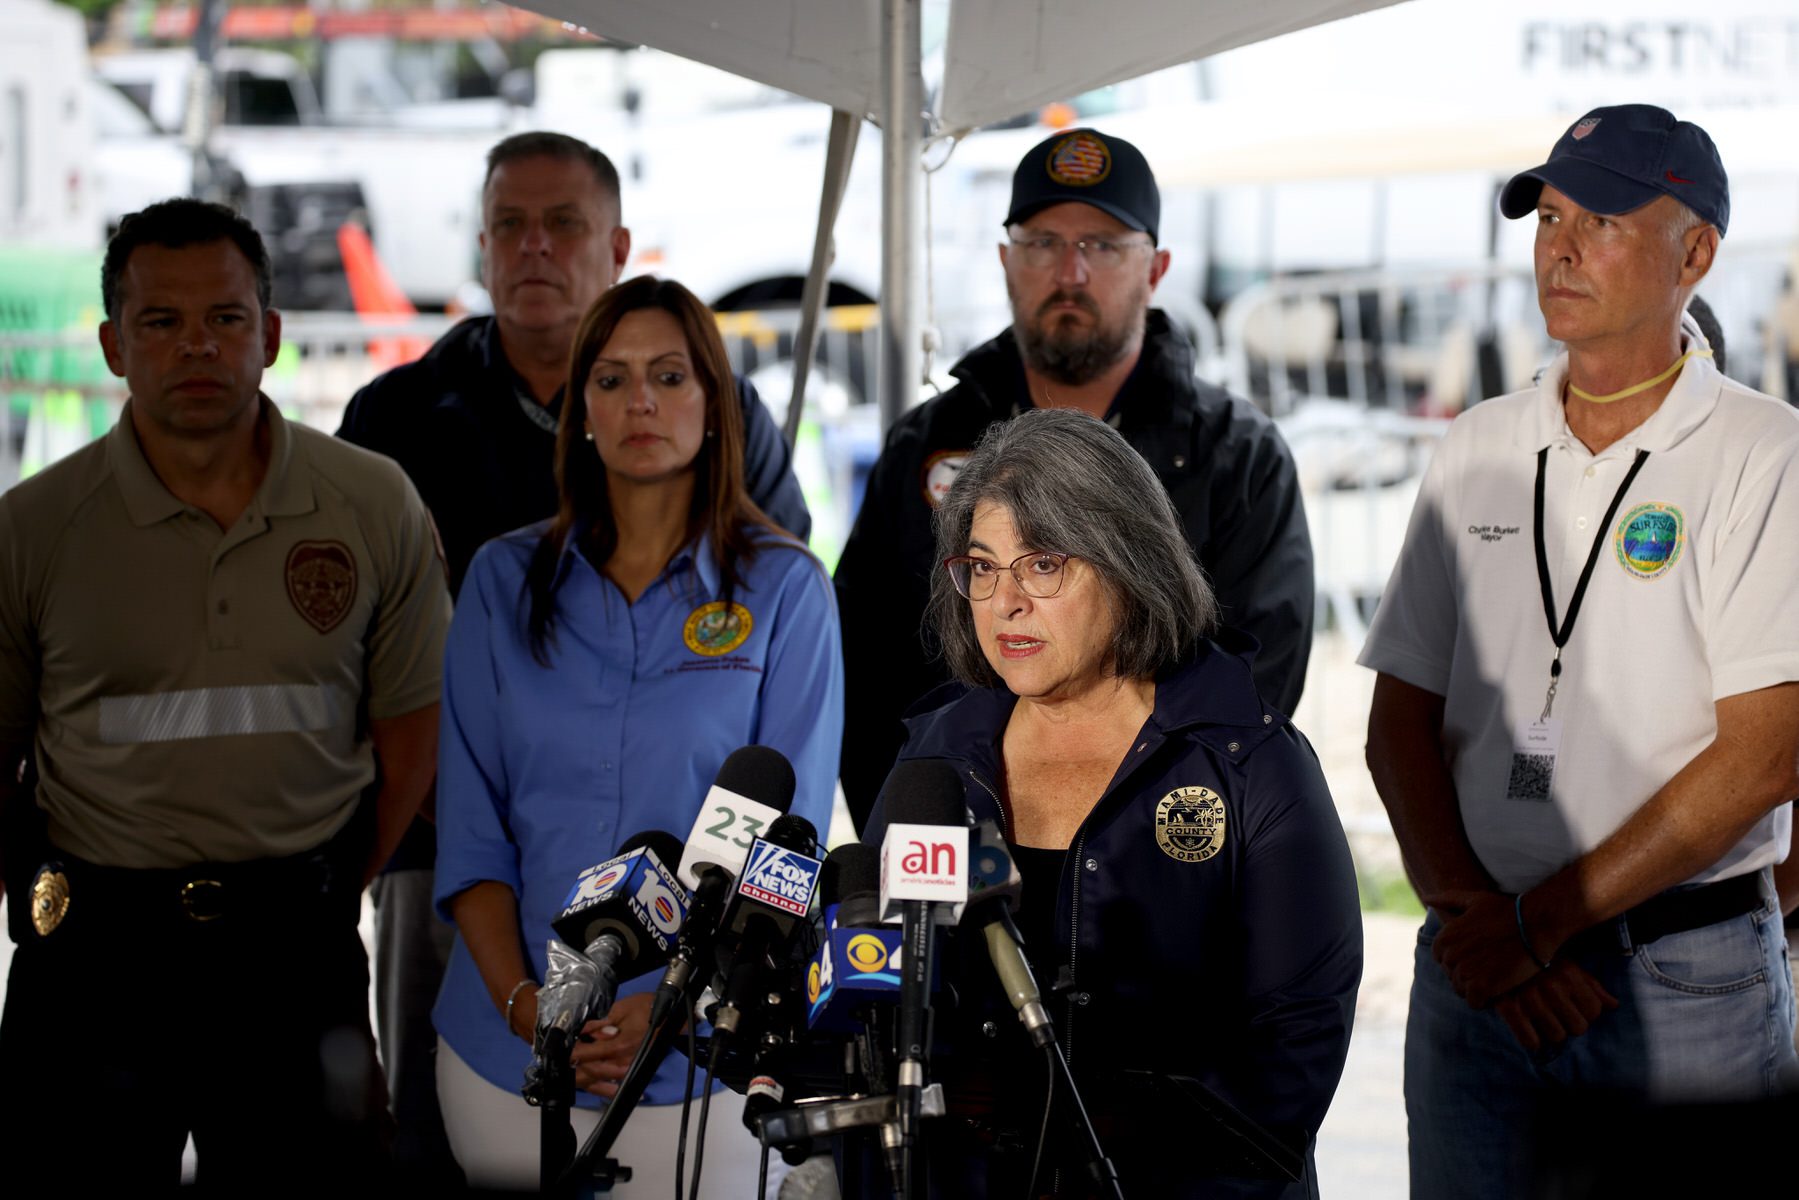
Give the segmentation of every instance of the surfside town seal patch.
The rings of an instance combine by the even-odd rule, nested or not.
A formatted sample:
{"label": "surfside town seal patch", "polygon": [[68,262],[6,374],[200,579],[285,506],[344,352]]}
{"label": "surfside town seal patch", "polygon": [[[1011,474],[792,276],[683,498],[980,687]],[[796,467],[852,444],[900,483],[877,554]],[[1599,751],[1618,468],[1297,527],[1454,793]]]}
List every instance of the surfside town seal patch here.
{"label": "surfside town seal patch", "polygon": [[1684,515],[1677,506],[1651,502],[1634,506],[1620,522],[1615,533],[1615,552],[1620,565],[1630,574],[1641,579],[1653,579],[1671,570],[1680,559],[1686,538]]}
{"label": "surfside town seal patch", "polygon": [[1225,845],[1227,829],[1226,809],[1220,795],[1203,786],[1189,786],[1176,789],[1162,798],[1156,810],[1155,827],[1157,842],[1164,853],[1177,861],[1189,863],[1203,862],[1217,855]]}
{"label": "surfside town seal patch", "polygon": [[300,615],[321,634],[329,633],[349,614],[356,594],[358,581],[355,558],[346,545],[336,541],[301,541],[292,546],[286,561],[286,582],[289,598]]}
{"label": "surfside town seal patch", "polygon": [[715,601],[694,609],[683,625],[684,644],[694,653],[709,657],[721,656],[735,650],[747,640],[753,628],[753,616],[742,604],[733,603],[728,606],[722,601]]}

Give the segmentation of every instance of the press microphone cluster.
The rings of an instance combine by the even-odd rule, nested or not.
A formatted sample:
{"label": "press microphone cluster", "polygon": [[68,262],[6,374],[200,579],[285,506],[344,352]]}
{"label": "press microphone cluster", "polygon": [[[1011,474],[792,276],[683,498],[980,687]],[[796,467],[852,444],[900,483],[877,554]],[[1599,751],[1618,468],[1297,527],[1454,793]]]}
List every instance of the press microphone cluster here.
{"label": "press microphone cluster", "polygon": [[586,1013],[609,1009],[620,982],[665,966],[652,1005],[648,1032],[620,1087],[573,1165],[555,1181],[565,1187],[605,1156],[708,985],[716,1002],[705,1011],[713,1027],[704,1065],[746,1096],[744,1121],[765,1145],[798,1162],[819,1138],[878,1137],[898,1194],[909,1199],[924,1194],[921,1121],[946,1112],[943,1087],[928,1080],[935,988],[942,988],[938,1006],[957,1002],[956,979],[939,980],[938,932],[958,924],[980,940],[1030,1042],[1060,1060],[1050,1019],[1021,948],[1012,915],[1023,891],[1020,876],[999,826],[970,818],[960,771],[944,760],[909,760],[897,766],[883,794],[888,827],[881,848],[846,844],[821,862],[816,829],[788,811],[796,788],[792,768],[778,752],[754,745],[734,752],[721,768],[684,846],[662,832],[639,835],[620,855],[581,874],[555,924],[569,978],[568,1001],[551,996],[548,1022],[564,1056]]}
{"label": "press microphone cluster", "polygon": [[[610,1149],[681,1029],[702,985],[719,973],[721,944],[734,954],[751,925],[747,912],[735,932],[730,927],[735,914],[727,908],[748,861],[768,839],[758,835],[779,833],[777,827],[792,802],[796,783],[791,765],[779,752],[764,746],[747,746],[733,752],[722,765],[679,855],[679,868],[668,890],[686,903],[681,921],[666,935],[673,939],[661,961],[668,963],[652,1001],[648,1031],[623,1081],[572,1165],[555,1182],[562,1187],[582,1175]],[[573,904],[564,916],[575,920]]]}

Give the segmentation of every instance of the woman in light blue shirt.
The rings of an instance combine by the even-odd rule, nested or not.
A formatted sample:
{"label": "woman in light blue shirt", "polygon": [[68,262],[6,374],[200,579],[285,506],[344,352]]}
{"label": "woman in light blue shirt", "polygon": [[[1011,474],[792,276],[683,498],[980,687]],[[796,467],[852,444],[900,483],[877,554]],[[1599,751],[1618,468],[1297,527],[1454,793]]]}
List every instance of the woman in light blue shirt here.
{"label": "woman in light blue shirt", "polygon": [[[680,284],[642,276],[609,290],[585,317],[575,343],[567,393],[586,402],[564,406],[555,459],[561,506],[554,520],[495,539],[475,555],[458,604],[446,655],[438,793],[437,905],[458,927],[457,942],[436,1008],[439,1092],[452,1147],[474,1186],[536,1186],[538,1114],[520,1098],[551,921],[581,870],[612,855],[631,833],[657,827],[684,839],[720,764],[737,747],[758,742],[781,751],[799,780],[792,811],[826,830],[837,771],[843,707],[838,625],[830,583],[817,560],[755,507],[742,488],[742,417],[713,315]],[[634,982],[576,1049],[579,1137],[596,1122],[599,1097],[611,1096],[644,1034],[653,975]],[[612,1153],[637,1173],[614,1196],[667,1195],[685,1064],[671,1055]],[[708,1193],[742,1195],[744,1176],[732,1157],[754,1169],[756,1145],[743,1130],[727,1095],[714,1099],[707,1153]]]}

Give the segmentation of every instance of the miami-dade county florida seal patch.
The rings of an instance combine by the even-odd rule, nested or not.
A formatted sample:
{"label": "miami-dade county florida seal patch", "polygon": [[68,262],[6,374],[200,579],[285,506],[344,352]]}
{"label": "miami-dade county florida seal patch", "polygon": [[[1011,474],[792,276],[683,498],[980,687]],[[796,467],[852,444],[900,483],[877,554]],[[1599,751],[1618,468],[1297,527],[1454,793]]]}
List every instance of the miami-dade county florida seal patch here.
{"label": "miami-dade county florida seal patch", "polygon": [[1082,187],[1094,185],[1104,180],[1109,174],[1112,164],[1112,157],[1108,146],[1097,136],[1088,132],[1078,132],[1058,142],[1051,150],[1046,164],[1049,177],[1058,185]]}
{"label": "miami-dade county florida seal patch", "polygon": [[299,614],[321,634],[328,633],[340,623],[351,610],[357,588],[356,560],[346,545],[336,541],[302,541],[294,545],[287,557],[285,570],[288,595]]}
{"label": "miami-dade county florida seal patch", "polygon": [[733,603],[728,606],[722,601],[715,601],[696,608],[685,621],[682,634],[686,646],[695,653],[710,657],[727,654],[742,645],[752,631],[753,619],[749,610],[740,604]]}
{"label": "miami-dade county florida seal patch", "polygon": [[1225,844],[1227,828],[1226,809],[1220,796],[1204,786],[1190,786],[1177,789],[1164,796],[1157,806],[1155,828],[1158,845],[1169,857],[1181,862],[1194,863],[1206,861],[1218,854]]}
{"label": "miami-dade county florida seal patch", "polygon": [[1671,505],[1651,502],[1637,505],[1626,513],[1617,528],[1614,541],[1616,557],[1625,570],[1638,578],[1651,579],[1665,573],[1675,565],[1683,551],[1685,539],[1684,517],[1680,509]]}
{"label": "miami-dade county florida seal patch", "polygon": [[924,498],[929,506],[934,509],[940,506],[969,456],[968,450],[950,450],[933,453],[927,460],[921,474],[921,485]]}

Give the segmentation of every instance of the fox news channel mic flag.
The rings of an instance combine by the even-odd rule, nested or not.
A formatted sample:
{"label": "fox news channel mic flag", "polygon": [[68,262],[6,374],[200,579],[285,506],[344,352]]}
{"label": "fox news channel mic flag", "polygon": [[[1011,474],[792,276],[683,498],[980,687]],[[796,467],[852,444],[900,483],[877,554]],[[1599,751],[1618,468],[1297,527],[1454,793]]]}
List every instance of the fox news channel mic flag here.
{"label": "fox news channel mic flag", "polygon": [[807,916],[823,865],[819,859],[757,837],[752,842],[745,859],[737,890],[738,896],[799,918]]}
{"label": "fox news channel mic flag", "polygon": [[737,1037],[744,1017],[766,994],[766,965],[807,915],[822,872],[822,862],[810,853],[816,849],[816,831],[806,819],[788,813],[771,824],[765,836],[753,840],[731,901],[721,921],[721,943],[718,950],[718,975],[712,986],[721,1001],[710,1017],[714,1027],[713,1052],[715,1062],[725,1040]]}

